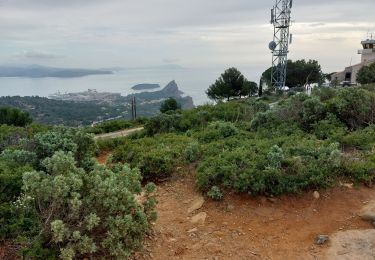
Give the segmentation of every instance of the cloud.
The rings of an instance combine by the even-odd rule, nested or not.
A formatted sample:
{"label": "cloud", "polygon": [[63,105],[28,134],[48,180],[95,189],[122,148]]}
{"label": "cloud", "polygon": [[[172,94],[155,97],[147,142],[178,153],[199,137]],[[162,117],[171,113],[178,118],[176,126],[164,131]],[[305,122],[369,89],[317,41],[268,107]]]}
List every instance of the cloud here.
{"label": "cloud", "polygon": [[32,51],[26,50],[24,50],[24,51],[15,55],[17,57],[23,57],[27,59],[39,60],[43,60],[58,59],[63,58],[64,56],[51,53],[42,51],[30,50]]}
{"label": "cloud", "polygon": [[[0,36],[1,60],[12,59],[11,53],[18,53],[18,59],[46,61],[51,65],[68,66],[91,66],[95,67],[114,66],[147,66],[163,63],[177,63],[189,67],[212,67],[223,69],[228,66],[236,66],[261,70],[270,65],[270,54],[267,46],[272,37],[272,27],[269,23],[270,10],[275,1],[238,0],[234,1],[222,0],[191,0],[187,1],[165,0],[66,0],[62,1],[50,0],[0,0]],[[349,0],[299,0],[294,3],[292,16],[295,21],[292,31],[294,35],[294,42],[291,48],[290,58],[315,58],[321,62],[325,70],[336,70],[347,64],[342,64],[352,56],[358,59],[355,53],[360,41],[366,34],[368,29],[375,31],[374,0],[353,1]]]}
{"label": "cloud", "polygon": [[164,57],[163,62],[169,64],[177,63],[181,61],[179,58],[165,58]]}

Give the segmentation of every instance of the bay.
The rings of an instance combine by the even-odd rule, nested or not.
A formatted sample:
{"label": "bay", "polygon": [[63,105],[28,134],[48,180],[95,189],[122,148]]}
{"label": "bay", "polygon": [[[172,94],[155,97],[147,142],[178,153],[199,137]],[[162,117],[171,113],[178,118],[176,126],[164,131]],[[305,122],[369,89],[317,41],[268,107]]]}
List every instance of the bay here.
{"label": "bay", "polygon": [[120,93],[125,96],[129,94],[140,92],[131,89],[135,84],[148,83],[159,84],[162,88],[171,81],[174,80],[178,83],[179,89],[187,95],[192,97],[195,105],[201,105],[209,101],[205,93],[206,90],[215,80],[220,75],[219,71],[196,69],[131,69],[125,70],[117,71],[110,75],[96,75],[78,78],[0,78],[0,96],[35,96],[48,97],[48,95],[58,93],[68,93],[85,91],[89,89],[95,89],[100,92],[109,92]]}

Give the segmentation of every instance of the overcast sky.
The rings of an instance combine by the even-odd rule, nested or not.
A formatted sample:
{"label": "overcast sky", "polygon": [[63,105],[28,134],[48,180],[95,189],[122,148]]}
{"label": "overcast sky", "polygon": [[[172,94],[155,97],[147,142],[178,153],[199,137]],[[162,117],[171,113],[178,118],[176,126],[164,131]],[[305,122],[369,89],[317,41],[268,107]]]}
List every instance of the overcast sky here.
{"label": "overcast sky", "polygon": [[[189,68],[208,68],[223,69],[232,65],[246,71],[246,74],[252,76],[270,66],[271,55],[267,47],[272,37],[272,27],[269,23],[271,10],[274,0],[127,0],[0,0],[0,63],[33,63],[56,66],[83,67],[111,67],[116,66],[129,67],[152,66],[164,64],[177,64]],[[294,41],[290,51],[290,59],[318,59],[326,72],[339,70],[350,63],[358,62],[361,58],[355,52],[361,47],[359,43],[367,34],[368,30],[375,32],[375,0],[295,0],[292,15],[295,22],[291,30],[294,36]]]}

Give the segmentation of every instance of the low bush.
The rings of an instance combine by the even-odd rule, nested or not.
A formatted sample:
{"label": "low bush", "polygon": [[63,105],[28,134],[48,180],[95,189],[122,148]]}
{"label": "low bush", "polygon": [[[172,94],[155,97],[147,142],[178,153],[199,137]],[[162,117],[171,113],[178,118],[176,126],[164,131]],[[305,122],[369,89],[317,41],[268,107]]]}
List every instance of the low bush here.
{"label": "low bush", "polygon": [[201,154],[201,150],[200,146],[198,142],[191,142],[186,148],[184,152],[184,156],[186,160],[186,161],[191,162],[191,163],[196,161],[200,158]]}
{"label": "low bush", "polygon": [[352,132],[346,135],[341,138],[341,143],[345,146],[353,147],[354,148],[364,150],[372,150],[375,146],[375,125],[372,125],[372,126]]}
{"label": "low bush", "polygon": [[0,108],[0,124],[4,124],[22,127],[24,127],[32,123],[32,119],[29,113],[28,112],[24,112],[14,108],[8,107],[2,107],[4,108]]}
{"label": "low bush", "polygon": [[13,206],[13,202],[21,195],[22,179],[22,174],[26,171],[33,169],[29,166],[20,166],[16,163],[0,159],[0,241],[6,239],[14,238],[27,232],[34,228],[33,225],[34,218],[28,214],[20,214],[15,210]]}
{"label": "low bush", "polygon": [[[243,140],[242,145],[236,147],[224,146],[220,154],[214,154],[204,157],[198,168],[197,181],[198,187],[202,190],[208,190],[213,186],[222,187],[232,189],[238,192],[247,192],[254,195],[262,194],[271,195],[277,195],[283,193],[298,192],[308,188],[316,188],[328,186],[332,184],[339,168],[341,156],[337,144],[322,143],[313,139],[305,139],[300,136],[294,136],[287,138],[276,138],[272,140],[259,140],[261,139],[247,141]],[[297,144],[296,139],[300,141]]]}
{"label": "low bush", "polygon": [[24,257],[29,258],[40,257],[34,253],[43,248],[48,248],[50,254],[58,253],[60,259],[95,258],[103,255],[118,259],[126,259],[133,250],[141,247],[144,237],[149,230],[149,222],[155,220],[155,199],[150,196],[154,189],[152,185],[145,188],[145,201],[142,205],[136,201],[135,194],[141,194],[141,177],[137,169],[131,169],[126,165],[116,165],[110,169],[96,165],[94,170],[87,172],[75,166],[75,161],[72,153],[57,152],[50,158],[44,159],[43,164],[46,171],[34,171],[25,173],[23,179],[23,186],[24,194],[17,203],[17,207],[36,214],[40,222],[40,233],[29,241],[35,241],[28,246],[32,249],[24,251]]}
{"label": "low bush", "polygon": [[341,166],[341,173],[345,176],[352,178],[355,181],[361,183],[366,183],[371,186],[373,183],[375,176],[375,155],[373,154],[360,155],[356,154],[358,155],[354,157],[353,156],[347,155]]}
{"label": "low bush", "polygon": [[[170,134],[163,134],[150,137],[132,140],[130,139],[124,139],[124,144],[117,147],[113,152],[113,159],[117,162],[127,162],[133,167],[138,167],[140,170],[143,177],[147,180],[159,180],[168,177],[172,174],[174,166],[175,166],[180,162],[184,162],[186,157],[186,144],[193,144],[193,139],[184,135]],[[191,159],[196,155],[190,153]]]}

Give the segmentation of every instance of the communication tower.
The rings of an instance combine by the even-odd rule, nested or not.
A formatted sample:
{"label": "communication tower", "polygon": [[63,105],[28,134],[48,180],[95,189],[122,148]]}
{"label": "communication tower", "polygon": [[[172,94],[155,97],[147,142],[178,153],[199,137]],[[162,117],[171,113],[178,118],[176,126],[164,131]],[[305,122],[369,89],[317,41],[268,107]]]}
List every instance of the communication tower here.
{"label": "communication tower", "polygon": [[291,11],[293,4],[293,0],[276,0],[275,6],[271,10],[271,22],[274,26],[274,34],[273,41],[270,41],[269,48],[272,52],[272,63],[271,82],[273,89],[283,89],[285,86],[287,71],[287,65],[289,49],[289,46],[292,42],[292,34],[290,34],[291,18]]}

